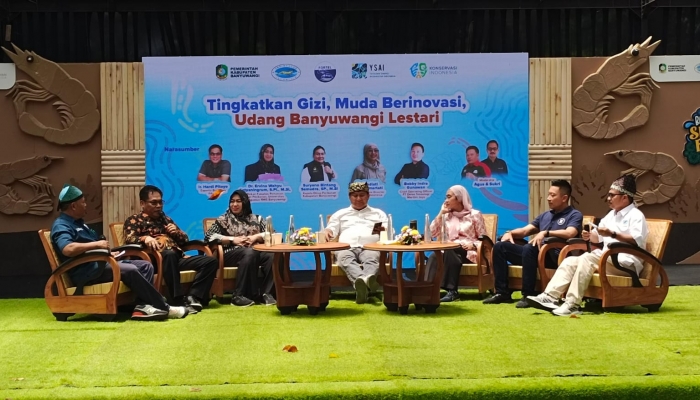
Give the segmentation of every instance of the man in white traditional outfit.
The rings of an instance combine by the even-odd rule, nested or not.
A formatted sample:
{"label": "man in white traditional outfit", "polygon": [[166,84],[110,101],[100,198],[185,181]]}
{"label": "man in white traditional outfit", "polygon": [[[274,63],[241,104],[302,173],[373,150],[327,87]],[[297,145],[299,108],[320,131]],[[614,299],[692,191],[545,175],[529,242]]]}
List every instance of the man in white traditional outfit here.
{"label": "man in white traditional outfit", "polygon": [[331,217],[325,230],[326,240],[330,241],[339,235],[339,241],[350,245],[350,250],[342,250],[335,253],[338,265],[343,269],[356,291],[356,302],[359,304],[367,302],[368,292],[374,292],[378,289],[377,276],[379,272],[379,252],[363,249],[363,245],[379,241],[379,231],[375,229],[375,225],[379,223],[385,228],[388,220],[387,216],[382,210],[368,206],[369,194],[369,185],[365,182],[354,182],[349,185],[349,198],[352,206],[336,211]]}
{"label": "man in white traditional outfit", "polygon": [[[588,232],[582,232],[582,239],[596,243],[603,242],[603,248],[592,251],[577,257],[567,257],[559,267],[543,293],[537,296],[528,296],[527,301],[532,306],[549,311],[558,316],[567,316],[581,313],[580,307],[584,293],[598,267],[602,254],[614,242],[624,242],[645,248],[648,232],[647,222],[644,215],[634,204],[634,195],[636,191],[635,177],[631,175],[624,175],[613,182],[607,195],[607,200],[612,210],[602,219],[597,227]],[[618,259],[619,269],[614,265],[611,257],[607,259],[606,273],[610,275],[631,276],[639,276],[643,267],[643,262],[637,257],[627,254],[619,254]],[[560,305],[559,300],[565,293],[565,301]]]}

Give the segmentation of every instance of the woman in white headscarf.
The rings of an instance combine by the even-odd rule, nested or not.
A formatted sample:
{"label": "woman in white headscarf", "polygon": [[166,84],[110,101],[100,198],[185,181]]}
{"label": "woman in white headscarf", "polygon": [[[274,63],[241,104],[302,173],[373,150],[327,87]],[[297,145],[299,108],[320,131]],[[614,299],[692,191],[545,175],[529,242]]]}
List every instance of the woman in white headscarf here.
{"label": "woman in white headscarf", "polygon": [[[440,288],[447,290],[447,294],[442,298],[440,302],[450,302],[459,299],[458,288],[459,274],[463,263],[475,263],[477,256],[477,246],[479,237],[486,234],[486,230],[483,215],[477,210],[472,207],[471,199],[466,189],[460,185],[456,185],[449,188],[446,194],[445,200],[438,215],[432,222],[430,226],[432,236],[436,237],[440,234],[442,217],[446,216],[447,236],[448,241],[459,243],[461,247],[453,250],[444,250],[444,271]],[[428,260],[428,271],[434,271],[437,265],[437,257],[434,252]]]}
{"label": "woman in white headscarf", "polygon": [[377,179],[384,183],[386,178],[386,169],[380,162],[379,150],[376,144],[372,143],[367,143],[363,149],[363,163],[356,167],[351,178],[351,183],[360,180]]}

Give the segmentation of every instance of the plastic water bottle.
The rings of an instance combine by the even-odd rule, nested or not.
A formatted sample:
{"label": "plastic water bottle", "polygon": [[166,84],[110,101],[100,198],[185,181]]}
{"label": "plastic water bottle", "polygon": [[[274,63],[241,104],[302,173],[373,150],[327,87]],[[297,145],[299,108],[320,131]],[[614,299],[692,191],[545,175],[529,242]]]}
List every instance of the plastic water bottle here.
{"label": "plastic water bottle", "polygon": [[429,214],[425,214],[425,219],[424,232],[423,239],[425,243],[430,243],[432,240],[430,228],[430,223]]}
{"label": "plastic water bottle", "polygon": [[392,215],[390,214],[388,214],[387,233],[388,239],[390,240],[394,240],[394,235],[393,226]]}
{"label": "plastic water bottle", "polygon": [[272,216],[267,216],[266,219],[266,231],[268,231],[264,233],[265,241],[266,246],[270,246],[274,245],[274,240],[273,236],[274,234],[274,230],[272,222]]}
{"label": "plastic water bottle", "polygon": [[324,223],[324,219],[322,214],[319,214],[319,232],[323,232],[325,229]]}
{"label": "plastic water bottle", "polygon": [[447,222],[447,218],[446,214],[441,215],[442,222],[441,220],[440,239],[440,243],[447,243],[449,239],[448,234]]}

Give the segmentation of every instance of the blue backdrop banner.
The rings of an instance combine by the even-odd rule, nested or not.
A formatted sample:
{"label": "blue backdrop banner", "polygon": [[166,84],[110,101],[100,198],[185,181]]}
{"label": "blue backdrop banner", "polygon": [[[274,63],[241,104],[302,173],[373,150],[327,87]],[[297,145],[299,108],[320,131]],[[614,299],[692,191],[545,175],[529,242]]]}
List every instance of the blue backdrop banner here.
{"label": "blue backdrop banner", "polygon": [[[163,189],[166,211],[193,239],[203,237],[202,219],[221,215],[227,209],[230,193],[241,187],[250,195],[254,214],[272,215],[277,232],[286,230],[290,214],[295,216],[296,227],[308,226],[317,231],[320,215],[325,216],[349,205],[347,186],[354,180],[367,180],[370,186],[370,205],[393,215],[395,229],[418,219],[421,232],[425,214],[435,217],[450,185],[463,184],[469,191],[476,209],[499,215],[499,233],[528,223],[528,55],[523,53],[511,54],[451,54],[145,58],[146,181]],[[309,268],[302,260],[295,268]]]}

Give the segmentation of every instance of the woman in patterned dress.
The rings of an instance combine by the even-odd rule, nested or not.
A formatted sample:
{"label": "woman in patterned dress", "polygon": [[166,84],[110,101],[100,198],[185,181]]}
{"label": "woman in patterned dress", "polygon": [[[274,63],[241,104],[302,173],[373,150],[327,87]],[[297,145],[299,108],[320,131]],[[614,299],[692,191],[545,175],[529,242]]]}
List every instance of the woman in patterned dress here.
{"label": "woman in patterned dress", "polygon": [[[218,218],[206,233],[205,241],[221,240],[224,251],[225,266],[237,266],[236,284],[232,300],[232,305],[244,307],[252,305],[257,301],[262,304],[269,305],[277,304],[272,293],[274,285],[272,271],[273,254],[266,252],[260,252],[253,249],[253,245],[264,242],[263,235],[267,228],[265,221],[260,215],[253,214],[249,198],[245,191],[239,189],[233,192],[229,201],[229,206],[225,213]],[[262,273],[259,278],[258,268]]]}

